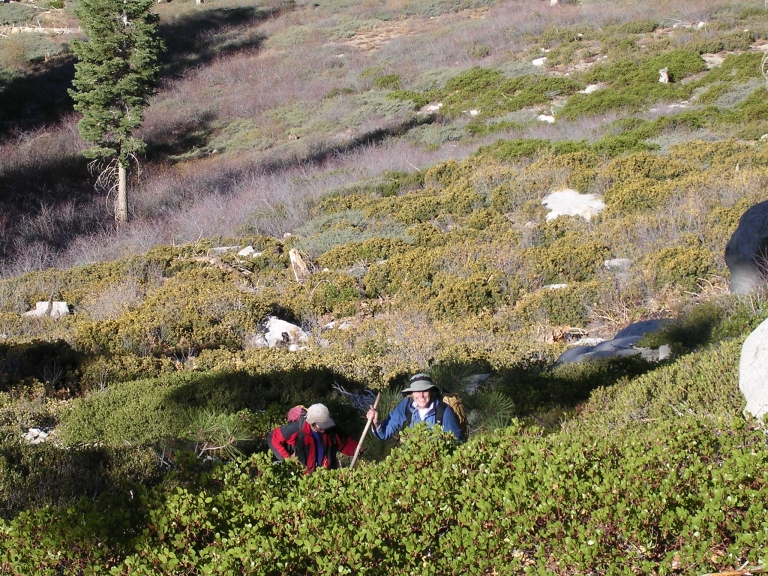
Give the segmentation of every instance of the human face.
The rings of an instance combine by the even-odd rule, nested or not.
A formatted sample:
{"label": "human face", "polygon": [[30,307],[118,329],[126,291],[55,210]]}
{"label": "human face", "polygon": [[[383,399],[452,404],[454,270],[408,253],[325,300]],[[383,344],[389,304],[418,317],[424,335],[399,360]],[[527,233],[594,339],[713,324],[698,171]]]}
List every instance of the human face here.
{"label": "human face", "polygon": [[316,424],[315,423],[311,423],[310,425],[313,431],[323,434],[325,433],[325,430],[321,428]]}
{"label": "human face", "polygon": [[419,409],[425,408],[430,404],[431,400],[431,393],[430,389],[425,391],[416,391],[412,393],[413,398],[414,402]]}

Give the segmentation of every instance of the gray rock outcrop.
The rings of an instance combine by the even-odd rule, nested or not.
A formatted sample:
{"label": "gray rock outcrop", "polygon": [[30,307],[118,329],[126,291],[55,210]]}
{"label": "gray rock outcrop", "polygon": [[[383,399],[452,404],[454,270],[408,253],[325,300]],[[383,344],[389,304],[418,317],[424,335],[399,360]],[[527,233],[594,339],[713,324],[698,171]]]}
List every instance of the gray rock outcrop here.
{"label": "gray rock outcrop", "polygon": [[557,359],[557,363],[577,362],[615,357],[641,355],[647,360],[656,361],[668,358],[670,352],[668,346],[663,346],[656,350],[638,348],[634,346],[644,335],[658,331],[674,321],[670,319],[655,319],[635,323],[618,332],[612,340],[605,341],[592,345],[575,346],[562,353]]}
{"label": "gray rock outcrop", "polygon": [[725,260],[730,272],[730,292],[740,294],[749,293],[759,286],[765,283],[766,264],[768,264],[768,201],[764,201],[751,207],[741,216],[738,227],[729,240],[725,249]]}
{"label": "gray rock outcrop", "polygon": [[764,320],[748,337],[742,347],[739,368],[739,388],[745,398],[747,403],[744,411],[745,415],[750,414],[757,418],[762,418],[768,411],[768,320]]}

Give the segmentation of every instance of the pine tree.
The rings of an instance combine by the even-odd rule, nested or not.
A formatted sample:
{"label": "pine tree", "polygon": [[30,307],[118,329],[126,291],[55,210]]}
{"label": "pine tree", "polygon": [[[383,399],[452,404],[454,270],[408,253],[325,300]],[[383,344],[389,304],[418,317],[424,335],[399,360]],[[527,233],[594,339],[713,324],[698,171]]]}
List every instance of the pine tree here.
{"label": "pine tree", "polygon": [[74,52],[78,59],[71,94],[75,102],[74,109],[84,115],[78,124],[79,135],[93,145],[83,153],[100,167],[99,181],[108,183],[108,189],[118,188],[115,217],[119,223],[127,221],[126,171],[133,159],[145,149],[145,142],[133,136],[134,130],[141,125],[148,98],[153,92],[159,69],[158,60],[164,45],[157,35],[158,16],[149,12],[154,0],[80,0],[77,12],[81,27],[89,40],[72,42]]}

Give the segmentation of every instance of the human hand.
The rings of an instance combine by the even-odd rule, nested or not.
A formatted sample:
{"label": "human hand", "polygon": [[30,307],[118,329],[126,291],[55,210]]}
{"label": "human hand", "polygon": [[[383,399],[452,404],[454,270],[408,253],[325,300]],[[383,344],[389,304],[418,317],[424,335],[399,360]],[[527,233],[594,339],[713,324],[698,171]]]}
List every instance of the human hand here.
{"label": "human hand", "polygon": [[378,411],[376,410],[372,407],[370,407],[367,413],[367,419],[372,422],[374,426],[378,427]]}

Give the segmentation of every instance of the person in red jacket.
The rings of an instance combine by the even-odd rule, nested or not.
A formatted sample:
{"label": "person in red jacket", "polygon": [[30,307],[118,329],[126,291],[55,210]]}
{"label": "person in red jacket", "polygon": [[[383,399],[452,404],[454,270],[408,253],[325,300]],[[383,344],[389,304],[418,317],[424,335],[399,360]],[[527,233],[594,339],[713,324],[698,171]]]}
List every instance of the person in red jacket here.
{"label": "person in red jacket", "polygon": [[314,404],[308,408],[305,415],[296,421],[273,429],[267,436],[267,442],[271,450],[280,462],[294,455],[307,469],[308,474],[320,466],[330,469],[339,467],[337,456],[339,451],[348,456],[353,456],[358,443],[336,424],[326,406],[322,404]]}

